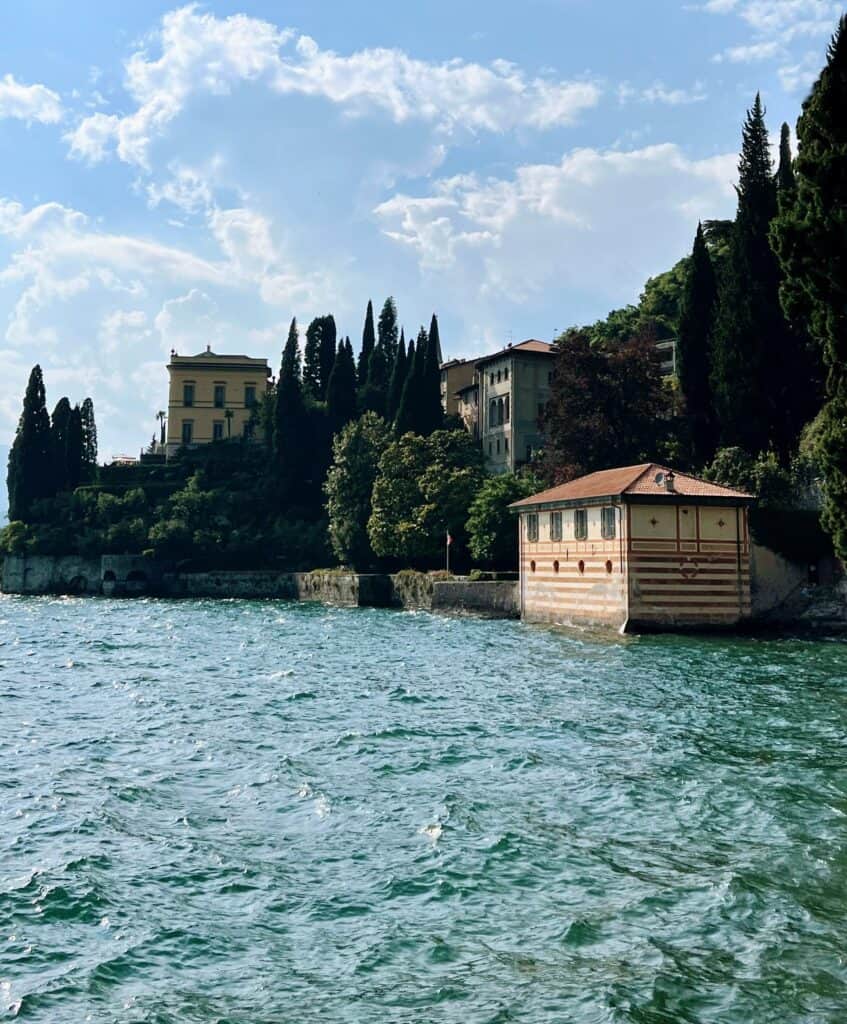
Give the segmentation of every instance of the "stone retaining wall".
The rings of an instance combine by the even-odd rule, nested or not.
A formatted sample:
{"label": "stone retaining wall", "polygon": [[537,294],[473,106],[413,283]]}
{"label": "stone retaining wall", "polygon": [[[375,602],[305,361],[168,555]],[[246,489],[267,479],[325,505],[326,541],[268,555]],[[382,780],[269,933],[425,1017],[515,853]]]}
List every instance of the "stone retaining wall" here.
{"label": "stone retaining wall", "polygon": [[520,591],[518,582],[502,581],[459,581],[437,581],[433,583],[431,609],[436,610],[476,614],[499,618],[520,618]]}

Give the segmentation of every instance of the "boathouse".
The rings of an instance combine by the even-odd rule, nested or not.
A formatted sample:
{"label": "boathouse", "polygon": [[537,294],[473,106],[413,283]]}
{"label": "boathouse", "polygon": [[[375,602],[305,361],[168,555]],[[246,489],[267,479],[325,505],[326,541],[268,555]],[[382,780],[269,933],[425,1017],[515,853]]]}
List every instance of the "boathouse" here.
{"label": "boathouse", "polygon": [[607,627],[629,631],[735,626],[750,616],[750,542],[747,512],[754,499],[749,494],[705,481],[652,462],[593,473],[516,502],[510,507],[519,517],[519,553],[521,615],[528,621]]}

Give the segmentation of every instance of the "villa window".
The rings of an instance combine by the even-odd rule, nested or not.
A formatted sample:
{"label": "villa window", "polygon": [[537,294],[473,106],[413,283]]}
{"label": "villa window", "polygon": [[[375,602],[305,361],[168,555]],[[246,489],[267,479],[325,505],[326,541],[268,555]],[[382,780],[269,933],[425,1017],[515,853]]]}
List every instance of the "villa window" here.
{"label": "villa window", "polygon": [[504,403],[502,398],[498,399],[497,412],[498,420],[497,418],[498,425],[502,425],[504,422]]}
{"label": "villa window", "polygon": [[537,542],[538,538],[538,517],[537,513],[527,514],[527,540],[530,542]]}
{"label": "villa window", "polygon": [[181,439],[183,445],[188,445],[192,443],[193,439],[193,420],[182,420]]}
{"label": "villa window", "polygon": [[255,385],[246,385],[244,395],[244,404],[247,409],[252,408],[256,403],[256,389]]}
{"label": "villa window", "polygon": [[224,436],[224,425],[223,421],[213,421],[213,432],[212,437],[213,441],[222,441]]}
{"label": "villa window", "polygon": [[221,384],[215,384],[214,389],[214,408],[223,408],[225,404],[225,385]]}
{"label": "villa window", "polygon": [[507,366],[504,371],[504,380],[508,381],[509,377],[509,369]]}
{"label": "villa window", "polygon": [[500,383],[501,381],[501,372],[498,368],[497,373],[497,382]]}
{"label": "villa window", "polygon": [[550,512],[550,539],[553,541],[562,541],[562,511]]}
{"label": "villa window", "polygon": [[191,407],[194,405],[195,385],[192,383],[185,383],[183,386],[183,406],[187,407]]}
{"label": "villa window", "polygon": [[614,539],[616,535],[616,511],[615,507],[609,506],[601,508],[601,535],[603,539]]}
{"label": "villa window", "polygon": [[504,437],[504,450],[507,454],[509,450],[509,440],[507,436],[505,439]]}
{"label": "villa window", "polygon": [[493,385],[494,383],[494,374],[492,371],[490,374],[490,385]]}
{"label": "villa window", "polygon": [[583,540],[587,539],[588,533],[588,518],[586,509],[576,509],[574,512],[574,535],[576,540]]}
{"label": "villa window", "polygon": [[496,399],[491,399],[489,409],[489,427],[493,427],[497,425],[497,403]]}
{"label": "villa window", "polygon": [[496,442],[496,450],[497,454],[500,454],[500,442],[499,437]]}
{"label": "villa window", "polygon": [[508,394],[505,398],[504,413],[505,411],[505,422],[508,423],[510,422],[510,397]]}

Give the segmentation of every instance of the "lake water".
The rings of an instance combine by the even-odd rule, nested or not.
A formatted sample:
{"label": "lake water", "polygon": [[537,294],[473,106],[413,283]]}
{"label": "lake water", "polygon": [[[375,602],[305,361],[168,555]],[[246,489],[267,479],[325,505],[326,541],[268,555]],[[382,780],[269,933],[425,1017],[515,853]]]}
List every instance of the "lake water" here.
{"label": "lake water", "polygon": [[320,1022],[580,1022],[783,1024],[847,1021],[847,646],[833,642],[661,637],[618,640],[500,622],[268,602],[58,600],[0,597],[0,1017],[37,1022],[206,1022],[249,1024]]}

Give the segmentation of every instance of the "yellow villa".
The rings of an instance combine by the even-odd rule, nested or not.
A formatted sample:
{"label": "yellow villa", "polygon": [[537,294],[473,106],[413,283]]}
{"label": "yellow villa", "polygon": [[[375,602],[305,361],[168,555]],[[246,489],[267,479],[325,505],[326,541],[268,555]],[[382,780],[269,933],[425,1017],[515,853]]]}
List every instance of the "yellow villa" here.
{"label": "yellow villa", "polygon": [[266,359],[237,355],[219,355],[207,348],[205,352],[192,356],[181,356],[172,351],[167,368],[169,375],[169,393],[166,444],[166,454],[171,455],[184,445],[188,447],[240,437],[252,438],[255,434],[253,412],[255,406],[267,389],[271,372]]}
{"label": "yellow villa", "polygon": [[632,630],[736,626],[751,615],[748,510],[754,499],[749,494],[702,480],[651,462],[593,473],[512,504],[519,518],[521,615],[525,620]]}

